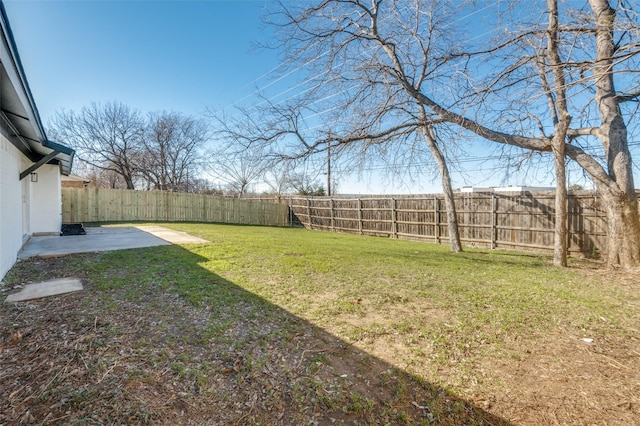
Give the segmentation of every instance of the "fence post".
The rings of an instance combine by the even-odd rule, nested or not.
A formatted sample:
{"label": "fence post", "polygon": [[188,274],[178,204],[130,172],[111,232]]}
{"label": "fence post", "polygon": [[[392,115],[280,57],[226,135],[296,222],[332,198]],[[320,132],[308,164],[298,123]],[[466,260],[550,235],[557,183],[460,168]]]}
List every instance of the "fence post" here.
{"label": "fence post", "polygon": [[439,218],[439,201],[437,196],[434,196],[434,235],[435,243],[440,244],[440,239]]}
{"label": "fence post", "polygon": [[330,221],[331,231],[334,232],[335,232],[334,216],[334,207],[333,198],[329,198],[330,214]]}
{"label": "fence post", "polygon": [[358,227],[359,235],[362,235],[363,231],[362,214],[362,201],[359,197],[358,199]]}
{"label": "fence post", "polygon": [[306,198],[306,206],[308,219],[308,223],[309,229],[312,229],[311,217],[310,210],[310,200],[308,196]]}
{"label": "fence post", "polygon": [[491,197],[491,239],[490,247],[492,250],[496,248],[496,220],[497,222],[496,208],[497,200],[495,194],[492,194]]}
{"label": "fence post", "polygon": [[566,244],[567,256],[570,251],[570,247],[572,239],[571,231],[571,218],[575,204],[572,208],[570,201],[572,196],[567,195],[565,202],[566,202],[565,210],[566,214]]}
{"label": "fence post", "polygon": [[391,220],[392,222],[391,226],[392,238],[397,238],[397,228],[396,207],[396,200],[393,198],[391,198]]}

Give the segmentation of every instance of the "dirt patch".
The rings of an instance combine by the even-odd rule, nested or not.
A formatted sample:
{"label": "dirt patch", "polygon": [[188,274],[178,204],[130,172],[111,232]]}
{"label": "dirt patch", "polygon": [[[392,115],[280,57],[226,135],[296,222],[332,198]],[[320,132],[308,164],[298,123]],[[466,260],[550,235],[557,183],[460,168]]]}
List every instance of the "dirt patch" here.
{"label": "dirt patch", "polygon": [[[486,360],[474,367],[488,374],[488,379],[497,381],[501,384],[493,397],[485,400],[484,407],[518,424],[538,425],[542,424],[557,425],[573,424],[596,425],[637,425],[640,417],[640,378],[637,367],[640,363],[637,341],[633,342],[598,336],[590,343],[571,335],[539,336],[534,340],[514,342],[512,360]],[[480,386],[476,391],[478,402],[482,399]]]}
{"label": "dirt patch", "polygon": [[[469,399],[516,424],[537,425],[635,425],[640,424],[640,334],[638,327],[640,323],[640,271],[613,271],[598,269],[585,269],[580,272],[585,279],[598,279],[607,284],[609,292],[623,291],[626,297],[625,303],[635,308],[635,314],[626,319],[623,325],[610,325],[605,317],[598,318],[602,326],[594,330],[567,329],[565,333],[530,336],[508,342],[506,346],[510,356],[499,359],[485,359],[473,367],[476,371],[485,373],[488,380],[492,381],[493,396],[487,399],[483,392],[483,386],[469,387],[468,393],[477,395]],[[606,331],[612,327],[622,327],[626,330],[623,337],[616,337]]]}

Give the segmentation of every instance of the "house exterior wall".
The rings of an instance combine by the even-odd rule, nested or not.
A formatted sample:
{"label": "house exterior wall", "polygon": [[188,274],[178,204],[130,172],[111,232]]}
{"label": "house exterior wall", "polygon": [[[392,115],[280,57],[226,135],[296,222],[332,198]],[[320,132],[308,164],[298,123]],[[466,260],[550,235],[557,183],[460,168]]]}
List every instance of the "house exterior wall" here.
{"label": "house exterior wall", "polygon": [[38,177],[38,182],[31,182],[29,175],[20,182],[19,177],[20,172],[30,166],[31,162],[21,154],[15,146],[8,141],[5,131],[1,128],[0,133],[0,280],[15,263],[19,251],[31,235],[59,235],[62,218],[60,170],[58,165],[44,165],[37,169]]}
{"label": "house exterior wall", "polygon": [[[44,165],[36,170],[38,177],[38,182],[30,182],[31,208],[31,221],[30,226],[32,235],[59,235],[61,229],[62,219],[61,192],[61,183],[59,166],[55,165]],[[29,181],[29,176],[24,178]]]}
{"label": "house exterior wall", "polygon": [[[59,233],[61,225],[61,197],[60,172],[68,174],[72,166],[74,154],[73,149],[49,140],[46,135],[19,56],[15,39],[11,30],[4,4],[0,1],[0,116],[0,280],[16,261],[18,252],[31,235],[38,234]],[[37,168],[38,181],[33,183],[29,176],[21,180],[19,175],[41,159],[45,159],[57,165],[44,165]]]}
{"label": "house exterior wall", "polygon": [[24,157],[7,139],[3,131],[0,135],[0,280],[12,266],[23,243],[23,202],[29,207],[28,194],[24,194],[25,198],[23,200],[23,184],[18,178]]}

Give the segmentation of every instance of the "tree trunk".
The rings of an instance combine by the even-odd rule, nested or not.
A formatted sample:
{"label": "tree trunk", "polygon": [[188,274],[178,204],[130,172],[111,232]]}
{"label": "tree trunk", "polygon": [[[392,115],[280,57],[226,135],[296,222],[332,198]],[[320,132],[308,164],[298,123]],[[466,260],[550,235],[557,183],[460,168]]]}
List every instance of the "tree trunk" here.
{"label": "tree trunk", "polygon": [[444,195],[445,204],[447,212],[447,221],[450,240],[450,247],[452,252],[458,253],[463,251],[461,244],[454,197],[447,165],[443,163],[442,165],[438,164],[441,173]]}
{"label": "tree trunk", "polygon": [[[619,184],[591,157],[575,146],[566,144],[567,155],[579,164],[589,174],[602,198],[602,203],[607,212],[608,230],[608,266],[613,267],[632,268],[640,266],[640,216],[637,196],[635,190],[621,190]],[[625,178],[633,180],[630,168],[620,168],[616,178]]]}
{"label": "tree trunk", "polygon": [[547,56],[552,69],[555,97],[549,93],[550,107],[554,121],[554,133],[552,142],[556,177],[555,210],[554,257],[554,265],[560,267],[566,267],[568,247],[567,238],[567,202],[565,144],[567,132],[571,121],[571,117],[568,111],[566,93],[566,82],[563,65],[560,55],[558,44],[558,37],[559,25],[557,0],[548,0],[547,5],[549,13],[549,26],[547,36],[548,40],[547,49]]}
{"label": "tree trunk", "polygon": [[640,216],[638,212],[638,201],[635,192],[630,196],[623,194],[617,196],[603,193],[603,202],[607,210],[608,228],[608,243],[607,266],[612,267],[632,268],[640,265]]}
{"label": "tree trunk", "polygon": [[127,174],[123,174],[123,177],[125,181],[127,188],[127,189],[131,190],[135,189],[135,187],[132,178]]}
{"label": "tree trunk", "polygon": [[608,176],[616,183],[602,193],[608,213],[609,246],[608,253],[608,265],[629,268],[640,265],[640,227],[638,206],[633,176],[631,156],[628,146],[628,131],[618,101],[614,82],[613,61],[616,49],[614,38],[615,12],[606,0],[588,0],[596,17],[596,60],[592,69],[596,91],[595,98],[602,122],[598,134],[605,150]]}
{"label": "tree trunk", "polygon": [[447,221],[451,251],[457,253],[463,251],[461,245],[453,192],[450,175],[446,163],[444,156],[438,145],[432,129],[424,126],[421,129],[426,142],[437,164],[440,173],[447,213]]}
{"label": "tree trunk", "polygon": [[[567,199],[566,176],[564,150],[560,153],[554,149],[554,158],[556,177],[555,210],[556,208],[555,219],[554,248],[554,257],[553,262],[555,266],[562,267],[567,267],[567,253],[568,249],[567,238]],[[564,145],[564,141],[560,141],[560,144]]]}

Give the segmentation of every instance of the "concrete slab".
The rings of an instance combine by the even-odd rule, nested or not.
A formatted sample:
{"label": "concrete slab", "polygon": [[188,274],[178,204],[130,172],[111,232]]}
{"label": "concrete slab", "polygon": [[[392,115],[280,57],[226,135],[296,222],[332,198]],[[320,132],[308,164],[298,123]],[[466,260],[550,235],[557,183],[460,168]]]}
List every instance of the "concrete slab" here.
{"label": "concrete slab", "polygon": [[55,256],[76,253],[117,250],[149,247],[173,244],[198,243],[206,243],[207,241],[190,235],[186,233],[172,230],[159,226],[129,226],[125,227],[85,227],[87,235],[69,236],[33,236],[17,256],[21,259],[36,256]]}
{"label": "concrete slab", "polygon": [[4,301],[8,303],[35,299],[83,290],[83,286],[79,278],[63,278],[27,285],[15,293],[9,295]]}
{"label": "concrete slab", "polygon": [[173,244],[181,244],[204,243],[210,242],[198,237],[193,236],[185,232],[172,230],[161,226],[136,226],[136,228],[153,235],[166,241]]}

